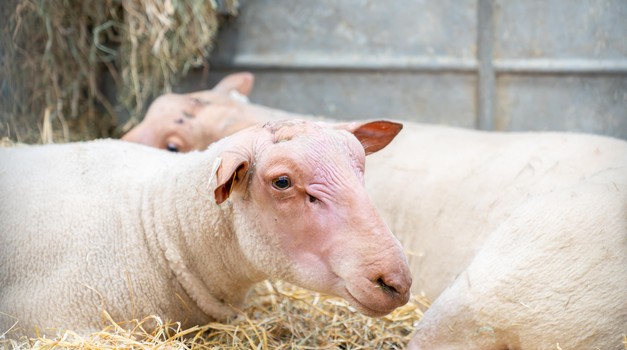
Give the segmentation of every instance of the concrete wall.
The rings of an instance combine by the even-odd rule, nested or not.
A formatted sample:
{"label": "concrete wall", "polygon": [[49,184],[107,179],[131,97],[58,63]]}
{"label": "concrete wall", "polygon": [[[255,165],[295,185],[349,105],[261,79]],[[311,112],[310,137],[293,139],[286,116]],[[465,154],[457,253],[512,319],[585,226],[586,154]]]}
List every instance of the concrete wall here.
{"label": "concrete wall", "polygon": [[256,87],[251,98],[254,102],[291,111],[329,116],[341,119],[396,118],[421,122],[438,123],[490,130],[565,130],[607,134],[627,139],[627,0],[404,0],[390,1],[368,0],[240,0],[240,14],[223,26],[211,59],[211,74],[206,82],[199,73],[191,75],[179,87],[180,91],[207,88],[228,72],[246,70],[257,74]]}

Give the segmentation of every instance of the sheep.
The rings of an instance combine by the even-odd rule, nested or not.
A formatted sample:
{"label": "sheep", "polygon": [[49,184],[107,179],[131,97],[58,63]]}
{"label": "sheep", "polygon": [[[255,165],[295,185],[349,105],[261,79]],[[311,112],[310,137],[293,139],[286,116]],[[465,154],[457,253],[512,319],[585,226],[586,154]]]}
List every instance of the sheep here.
{"label": "sheep", "polygon": [[[345,298],[355,309],[369,316],[383,316],[408,301],[411,282],[407,260],[397,239],[382,221],[365,192],[363,182],[364,156],[384,148],[401,129],[402,124],[380,121],[346,127],[331,128],[307,121],[284,121],[256,125],[218,141],[205,151],[177,155],[119,140],[98,140],[93,142],[0,149],[0,331],[16,328],[11,334],[35,334],[38,329],[54,335],[55,329],[88,332],[102,327],[101,310],[107,311],[115,322],[154,315],[189,326],[229,318],[241,307],[250,285],[267,278],[282,279],[305,288]],[[358,140],[366,133],[370,141],[365,148]]]}
{"label": "sheep", "polygon": [[[414,250],[420,256],[410,258],[410,268],[417,284],[429,283],[431,278],[449,284],[437,297],[418,325],[410,349],[555,349],[557,344],[566,349],[600,348],[605,349],[621,348],[621,335],[627,322],[627,300],[624,295],[627,288],[627,142],[600,136],[559,133],[489,133],[441,127],[424,127],[404,125],[405,134],[392,145],[412,151],[415,161],[407,161],[406,153],[395,152],[393,148],[369,160],[367,188],[383,216],[407,249]],[[412,189],[388,185],[407,181],[410,175],[416,180]],[[381,201],[383,196],[390,196],[394,201]]]}
{"label": "sheep", "polygon": [[[419,324],[410,349],[523,349],[588,348],[622,348],[620,339],[627,323],[627,220],[627,142],[607,137],[565,133],[512,133],[486,132],[404,122],[403,132],[385,149],[369,158],[367,164],[366,188],[385,221],[401,241],[409,256],[414,293],[423,293],[434,302]],[[194,122],[211,128],[212,137],[192,145],[200,149],[229,132],[220,126],[232,119],[234,124],[245,125],[262,120],[301,116],[233,100],[221,105],[216,95],[247,94],[252,90],[252,75],[229,75],[213,91],[195,92],[193,96],[215,102],[197,111]],[[175,103],[165,96],[154,105],[170,105],[174,114],[162,114],[152,108],[134,132],[151,135],[154,125],[172,126],[170,120],[178,115]],[[192,95],[178,95],[182,100]]]}
{"label": "sheep", "polygon": [[123,135],[122,139],[176,152],[185,152],[204,149],[214,141],[254,124],[250,117],[250,108],[254,108],[258,114],[264,115],[269,119],[275,120],[290,119],[290,114],[285,112],[247,103],[247,95],[251,92],[254,79],[253,75],[249,73],[236,73],[226,77],[211,90],[196,92],[182,95],[171,93],[160,96],[150,105],[145,117],[140,124]]}

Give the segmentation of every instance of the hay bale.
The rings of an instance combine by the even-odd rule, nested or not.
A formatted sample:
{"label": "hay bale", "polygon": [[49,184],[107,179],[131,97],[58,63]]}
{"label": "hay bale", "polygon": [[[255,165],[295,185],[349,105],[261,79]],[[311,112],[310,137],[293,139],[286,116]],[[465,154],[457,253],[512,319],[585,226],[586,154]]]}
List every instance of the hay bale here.
{"label": "hay bale", "polygon": [[[301,289],[283,282],[266,282],[257,285],[253,291],[247,308],[235,319],[227,323],[213,323],[184,329],[177,323],[167,323],[155,316],[123,323],[116,323],[108,319],[110,325],[101,331],[84,337],[70,331],[61,333],[55,339],[43,338],[8,340],[0,336],[0,346],[16,349],[37,349],[58,347],[68,349],[119,348],[126,349],[135,348],[154,349],[158,348],[179,349],[376,349],[402,349],[409,340],[414,327],[429,304],[424,298],[414,296],[408,304],[381,318],[370,318],[357,313],[342,299],[327,296]],[[158,324],[155,330],[147,330],[146,324]]]}
{"label": "hay bale", "polygon": [[65,141],[108,136],[112,134],[118,112],[102,91],[102,78],[105,73],[110,74],[117,88],[119,103],[136,118],[140,116],[151,98],[167,91],[189,68],[205,65],[218,24],[217,6],[221,6],[221,11],[235,14],[237,0],[211,1],[193,0],[6,0],[0,3],[0,15],[3,20],[0,24],[0,135],[19,141],[38,142],[44,117],[48,117],[54,131],[52,139]]}

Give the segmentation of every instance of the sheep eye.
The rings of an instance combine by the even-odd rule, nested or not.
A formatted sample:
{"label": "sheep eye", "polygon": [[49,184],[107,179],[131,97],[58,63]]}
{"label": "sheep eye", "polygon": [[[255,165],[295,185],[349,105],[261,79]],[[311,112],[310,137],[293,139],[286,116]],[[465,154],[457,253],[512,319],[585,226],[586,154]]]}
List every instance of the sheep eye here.
{"label": "sheep eye", "polygon": [[288,176],[279,176],[279,177],[272,180],[272,185],[275,189],[280,190],[285,190],[291,187],[291,182]]}
{"label": "sheep eye", "polygon": [[172,143],[168,143],[167,146],[167,150],[171,152],[179,152],[178,147],[177,145]]}
{"label": "sheep eye", "polygon": [[311,195],[308,195],[309,201],[309,202],[314,203],[319,200],[315,197]]}

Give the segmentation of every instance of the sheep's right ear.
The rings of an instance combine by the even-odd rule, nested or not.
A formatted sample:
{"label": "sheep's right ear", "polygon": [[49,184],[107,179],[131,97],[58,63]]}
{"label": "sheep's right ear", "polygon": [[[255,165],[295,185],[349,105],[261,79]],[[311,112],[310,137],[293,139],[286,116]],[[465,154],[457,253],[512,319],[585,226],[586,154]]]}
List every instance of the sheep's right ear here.
{"label": "sheep's right ear", "polygon": [[345,130],[351,132],[361,143],[367,155],[377,152],[387,146],[397,135],[404,126],[400,123],[384,120],[379,120],[377,121],[362,122],[338,123],[334,124],[334,128]]}
{"label": "sheep's right ear", "polygon": [[218,205],[226,201],[236,186],[244,181],[249,167],[249,162],[248,158],[240,154],[229,152],[224,152],[221,156],[221,160],[215,173],[217,185],[214,191],[215,200]]}

